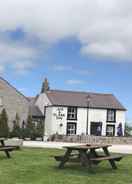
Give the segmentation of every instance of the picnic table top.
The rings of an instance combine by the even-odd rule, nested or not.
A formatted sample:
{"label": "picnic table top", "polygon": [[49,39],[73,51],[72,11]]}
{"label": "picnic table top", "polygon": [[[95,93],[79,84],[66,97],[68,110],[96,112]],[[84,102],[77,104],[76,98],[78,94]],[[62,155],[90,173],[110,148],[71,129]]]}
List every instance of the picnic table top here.
{"label": "picnic table top", "polygon": [[111,146],[112,145],[102,144],[86,144],[82,145],[70,146],[64,146],[63,148],[71,149],[78,150],[82,150],[93,149],[106,148]]}

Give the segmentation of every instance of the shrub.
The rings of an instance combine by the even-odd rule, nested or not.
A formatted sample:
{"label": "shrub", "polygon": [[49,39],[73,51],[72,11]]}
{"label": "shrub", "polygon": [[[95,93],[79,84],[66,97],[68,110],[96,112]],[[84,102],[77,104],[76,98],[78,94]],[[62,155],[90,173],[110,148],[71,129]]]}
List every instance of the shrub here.
{"label": "shrub", "polygon": [[33,141],[35,138],[35,127],[32,121],[32,117],[29,113],[27,120],[27,122],[25,130],[24,129],[26,136],[27,134],[27,138],[31,138]]}
{"label": "shrub", "polygon": [[132,136],[132,126],[130,126],[127,122],[125,125],[125,136]]}
{"label": "shrub", "polygon": [[5,109],[3,109],[0,115],[0,137],[8,137],[9,136],[9,132],[8,121],[8,116]]}
{"label": "shrub", "polygon": [[19,115],[16,113],[16,116],[14,121],[13,122],[13,129],[10,135],[12,136],[10,137],[17,137],[21,138],[21,134],[20,121]]}

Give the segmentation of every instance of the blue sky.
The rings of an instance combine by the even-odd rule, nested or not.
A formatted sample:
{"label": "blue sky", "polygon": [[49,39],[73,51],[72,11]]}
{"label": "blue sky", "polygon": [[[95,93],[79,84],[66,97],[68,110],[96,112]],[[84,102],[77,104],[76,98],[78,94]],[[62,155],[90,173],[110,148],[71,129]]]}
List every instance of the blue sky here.
{"label": "blue sky", "polygon": [[[132,87],[131,83],[132,77],[132,63],[115,62],[108,58],[101,58],[91,57],[85,56],[80,53],[80,45],[74,38],[69,40],[64,40],[50,48],[38,59],[40,60],[39,64],[29,71],[21,74],[16,73],[10,69],[6,70],[3,76],[12,84],[18,89],[23,92],[27,96],[33,96],[40,92],[41,85],[45,77],[49,79],[51,89],[58,89],[73,90],[88,91],[106,93],[111,93],[115,94],[124,105],[128,109],[127,118],[131,120],[131,116],[132,112],[131,107],[132,101],[131,97]],[[15,33],[12,34],[15,36],[16,37]]]}
{"label": "blue sky", "polygon": [[[131,36],[132,30],[131,24],[132,16],[131,8],[132,6],[132,2],[123,0],[111,0],[109,3],[104,0],[99,1],[95,0],[73,0],[69,1],[61,0],[56,0],[53,4],[53,1],[49,0],[28,1],[24,0],[21,3],[16,0],[12,0],[12,3],[6,0],[5,0],[0,9],[0,75],[7,80],[18,89],[27,96],[34,96],[40,92],[42,82],[46,76],[49,81],[51,89],[60,89],[98,92],[103,93],[113,93],[122,103],[128,110],[127,115],[127,120],[132,122],[132,100],[131,96],[132,90],[132,40]],[[11,13],[8,15],[6,10],[10,10]]]}

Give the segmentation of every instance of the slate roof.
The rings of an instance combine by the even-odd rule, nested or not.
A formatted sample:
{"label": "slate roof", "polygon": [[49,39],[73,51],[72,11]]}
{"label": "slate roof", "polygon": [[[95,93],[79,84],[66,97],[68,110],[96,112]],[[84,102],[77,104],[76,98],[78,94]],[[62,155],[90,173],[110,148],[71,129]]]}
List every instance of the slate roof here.
{"label": "slate roof", "polygon": [[52,105],[69,106],[83,107],[87,107],[87,98],[88,94],[90,96],[90,100],[89,107],[93,108],[110,109],[126,110],[125,108],[117,99],[113,94],[103,94],[99,93],[81,92],[68,91],[54,90],[50,90],[46,92],[46,93]]}

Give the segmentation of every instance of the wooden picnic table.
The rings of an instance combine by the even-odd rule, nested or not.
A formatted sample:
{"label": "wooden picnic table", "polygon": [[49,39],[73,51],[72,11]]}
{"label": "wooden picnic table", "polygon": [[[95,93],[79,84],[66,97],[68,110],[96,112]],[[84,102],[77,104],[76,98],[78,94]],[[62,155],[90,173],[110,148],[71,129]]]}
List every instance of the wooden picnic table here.
{"label": "wooden picnic table", "polygon": [[1,143],[0,147],[0,151],[6,152],[5,153],[7,157],[7,158],[11,158],[10,152],[17,149],[16,148],[15,146],[6,146],[5,143],[5,138],[0,138],[0,143]]}
{"label": "wooden picnic table", "polygon": [[[111,155],[108,149],[111,145],[97,144],[98,145],[92,144],[85,144],[87,145],[70,146],[65,146],[66,150],[65,154],[62,156],[55,156],[55,159],[58,161],[60,161],[59,168],[64,168],[65,163],[68,162],[80,162],[82,165],[83,166],[87,167],[91,169],[93,165],[97,165],[98,164],[102,161],[104,160],[108,160],[113,169],[117,169],[116,163],[114,162],[119,161],[123,158],[122,157],[121,155]],[[103,155],[96,151],[100,149],[104,150],[103,151]]]}

